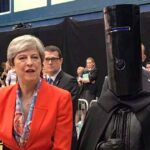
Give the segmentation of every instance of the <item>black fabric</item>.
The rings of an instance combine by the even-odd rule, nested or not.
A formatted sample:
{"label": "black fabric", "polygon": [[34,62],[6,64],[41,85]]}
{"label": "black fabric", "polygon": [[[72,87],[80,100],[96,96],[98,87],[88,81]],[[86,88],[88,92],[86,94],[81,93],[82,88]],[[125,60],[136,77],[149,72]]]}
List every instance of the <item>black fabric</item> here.
{"label": "black fabric", "polygon": [[[97,143],[112,115],[116,110],[118,106],[122,105],[127,106],[132,109],[133,112],[136,112],[138,119],[142,122],[142,126],[144,130],[144,141],[147,146],[145,147],[148,149],[150,148],[148,142],[150,138],[149,139],[150,130],[146,130],[149,129],[150,121],[149,116],[150,92],[149,94],[150,89],[150,82],[147,81],[148,78],[147,73],[143,69],[142,73],[143,83],[143,87],[144,91],[141,92],[134,96],[130,97],[124,97],[122,100],[116,96],[108,90],[108,81],[107,83],[108,77],[106,76],[105,78],[100,98],[98,101],[98,103],[91,107],[87,114],[87,117],[86,117],[84,126],[80,136],[79,142],[78,149],[87,150],[95,150],[95,147]],[[86,146],[86,142],[91,144]],[[87,140],[86,136],[87,137],[89,138]]]}
{"label": "black fabric", "polygon": [[142,73],[143,91],[140,92],[133,96],[129,97],[119,98],[114,95],[108,88],[108,81],[107,83],[108,78],[106,75],[101,95],[97,103],[94,104],[89,110],[85,119],[85,122],[83,128],[82,128],[78,143],[78,150],[95,150],[95,148],[106,127],[112,116],[117,109],[122,106],[126,106],[131,109],[132,112],[134,112],[138,120],[140,121],[142,129],[143,138],[145,149],[142,150],[149,150],[150,148],[150,141],[149,143],[150,137],[150,132],[149,128],[150,124],[150,91],[149,93],[150,86],[150,82],[147,81],[147,77],[145,75],[144,70]]}
{"label": "black fabric", "polygon": [[124,106],[125,107],[120,107],[115,111],[110,120],[104,134],[100,140],[99,138],[99,142],[96,150],[140,150],[144,149],[144,143],[143,145],[141,126],[138,120],[135,115],[129,108]]}
{"label": "black fabric", "polygon": [[99,101],[90,108],[87,114],[84,125],[81,131],[78,144],[78,150],[95,150],[95,148],[99,140],[103,134],[107,125],[116,109],[122,105],[129,107],[135,114],[137,118],[140,122],[141,124],[143,137],[144,145],[145,149],[142,150],[149,150],[150,148],[150,143],[148,142],[150,138],[150,128],[149,130],[150,122],[150,93],[142,91],[136,95],[135,96],[126,98],[126,101],[121,99],[117,97],[111,92],[108,90],[100,97]]}

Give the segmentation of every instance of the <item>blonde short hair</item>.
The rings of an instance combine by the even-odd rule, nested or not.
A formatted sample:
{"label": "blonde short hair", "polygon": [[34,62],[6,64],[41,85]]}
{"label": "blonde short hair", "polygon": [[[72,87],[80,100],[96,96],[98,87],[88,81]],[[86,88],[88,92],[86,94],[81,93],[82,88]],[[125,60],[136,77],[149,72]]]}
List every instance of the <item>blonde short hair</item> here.
{"label": "blonde short hair", "polygon": [[44,59],[44,48],[43,44],[40,39],[32,35],[21,35],[23,36],[19,36],[13,39],[10,43],[7,50],[7,58],[8,62],[12,67],[14,64],[14,59],[17,54],[23,51],[30,49],[37,49],[39,53],[42,63]]}

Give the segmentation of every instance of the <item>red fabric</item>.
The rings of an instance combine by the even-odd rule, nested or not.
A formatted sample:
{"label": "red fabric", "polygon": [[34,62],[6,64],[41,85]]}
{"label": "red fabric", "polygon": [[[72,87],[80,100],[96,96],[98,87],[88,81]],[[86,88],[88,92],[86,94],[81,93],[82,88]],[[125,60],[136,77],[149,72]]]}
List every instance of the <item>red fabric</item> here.
{"label": "red fabric", "polygon": [[[52,150],[70,150],[71,145],[72,133],[72,126],[73,128],[72,121],[72,101],[70,93],[66,91],[51,85],[47,84],[46,81],[42,81],[42,85],[41,86],[38,94],[37,99],[33,113],[33,118],[31,126],[31,130],[28,141],[24,149],[29,150],[39,150],[37,149],[49,150],[52,145],[54,145],[53,146]],[[0,140],[2,140],[6,146],[7,146],[11,149],[16,150],[20,150],[12,134],[12,129],[15,109],[16,93],[17,86],[16,85],[4,88],[0,88],[0,120],[1,118],[0,125]]]}

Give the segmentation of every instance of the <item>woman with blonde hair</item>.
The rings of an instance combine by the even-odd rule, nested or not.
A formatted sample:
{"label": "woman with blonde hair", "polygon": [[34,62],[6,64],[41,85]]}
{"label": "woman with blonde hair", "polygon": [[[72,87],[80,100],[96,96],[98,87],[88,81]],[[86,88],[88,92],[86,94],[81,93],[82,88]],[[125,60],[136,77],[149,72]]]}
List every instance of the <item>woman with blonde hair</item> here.
{"label": "woman with blonde hair", "polygon": [[70,93],[66,91],[53,86],[48,84],[46,81],[41,79],[40,74],[41,76],[42,65],[44,57],[44,47],[41,41],[37,37],[30,35],[24,35],[14,38],[10,43],[8,47],[7,56],[8,61],[11,66],[15,69],[18,79],[18,83],[17,84],[6,87],[0,89],[0,96],[1,94],[0,103],[1,107],[0,108],[0,139],[4,144],[7,150],[20,150],[24,149],[29,150],[41,150],[39,149],[48,150],[57,150],[55,149],[64,150],[70,150],[71,145],[72,131],[72,102]]}

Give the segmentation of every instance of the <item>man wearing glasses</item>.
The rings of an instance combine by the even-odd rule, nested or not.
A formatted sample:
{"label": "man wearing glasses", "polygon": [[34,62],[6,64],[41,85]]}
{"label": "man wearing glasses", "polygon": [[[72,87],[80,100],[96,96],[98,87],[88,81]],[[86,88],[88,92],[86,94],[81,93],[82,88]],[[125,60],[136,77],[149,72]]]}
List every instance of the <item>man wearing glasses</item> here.
{"label": "man wearing glasses", "polygon": [[51,45],[45,47],[45,58],[43,64],[43,68],[46,75],[45,77],[47,81],[49,83],[64,89],[69,91],[71,93],[73,102],[73,118],[74,118],[73,122],[74,126],[72,147],[72,150],[76,150],[77,136],[75,126],[75,114],[77,109],[78,97],[78,86],[76,78],[75,78],[62,70],[62,66],[63,60],[61,51],[57,46]]}

